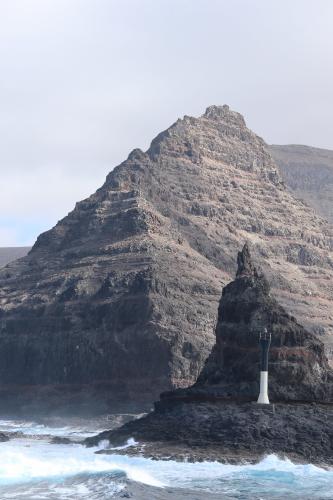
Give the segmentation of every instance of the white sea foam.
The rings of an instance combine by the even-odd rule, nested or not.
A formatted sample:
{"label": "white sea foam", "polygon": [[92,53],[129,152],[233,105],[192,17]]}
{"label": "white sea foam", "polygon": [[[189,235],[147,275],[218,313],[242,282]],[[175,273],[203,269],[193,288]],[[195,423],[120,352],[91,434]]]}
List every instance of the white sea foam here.
{"label": "white sea foam", "polygon": [[34,422],[33,421],[11,420],[0,420],[0,432],[7,432],[5,431],[14,432],[20,432],[26,435],[35,435],[42,436],[51,435],[56,436],[67,437],[84,438],[95,434],[104,429],[95,429],[89,430],[81,427],[69,426],[52,426]]}
{"label": "white sea foam", "polygon": [[65,445],[51,444],[47,442],[24,439],[17,439],[1,444],[0,479],[0,484],[12,484],[18,482],[66,477],[81,474],[93,474],[105,472],[122,473],[131,479],[155,486],[162,486],[162,482],[150,475],[144,466],[144,459],[132,463],[131,459],[125,456],[95,454],[96,448],[86,448],[80,445]]}
{"label": "white sea foam", "polygon": [[[95,498],[111,498],[114,491],[121,487],[121,478],[126,478],[149,485],[158,487],[169,486],[205,491],[218,492],[226,498],[239,498],[239,492],[247,492],[249,498],[262,498],[279,499],[285,497],[290,499],[307,498],[332,499],[333,483],[333,470],[325,470],[313,465],[294,464],[289,460],[283,460],[272,454],[256,465],[229,465],[216,462],[182,463],[171,461],[157,461],[117,454],[117,449],[113,450],[115,454],[96,454],[97,448],[88,448],[75,444],[54,445],[44,441],[24,439],[13,440],[0,444],[0,498],[30,498],[25,492],[30,492],[30,497],[37,498],[40,491],[43,491],[41,498],[88,498],[100,491],[107,492],[108,496],[95,496]],[[123,448],[136,444],[134,440],[130,440]],[[19,487],[20,495],[16,494]]]}
{"label": "white sea foam", "polygon": [[129,438],[126,443],[125,445],[119,446],[114,447],[110,446],[110,442],[108,441],[103,441],[99,443],[99,447],[108,448],[112,450],[123,450],[133,446],[135,446],[139,443],[133,439],[135,438]]}

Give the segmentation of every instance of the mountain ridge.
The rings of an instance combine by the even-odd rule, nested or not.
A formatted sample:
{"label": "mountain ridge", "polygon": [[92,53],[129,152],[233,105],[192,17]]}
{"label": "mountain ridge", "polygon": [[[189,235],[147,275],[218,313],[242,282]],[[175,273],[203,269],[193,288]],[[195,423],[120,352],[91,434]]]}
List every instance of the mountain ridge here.
{"label": "mountain ridge", "polygon": [[[98,384],[123,398],[147,394],[151,398],[165,389],[188,386],[196,379],[214,342],[213,333],[220,290],[231,278],[235,270],[234,254],[248,240],[255,257],[260,260],[281,303],[305,324],[321,336],[330,350],[333,324],[329,311],[332,304],[333,248],[332,228],[301,201],[294,199],[286,188],[263,140],[247,128],[243,117],[226,106],[210,106],[200,118],[184,116],[155,138],[147,152],[134,149],[125,161],[110,172],[103,186],[88,198],[76,204],[75,208],[52,229],[39,236],[29,255],[0,271],[0,314],[2,321],[0,336],[0,381],[4,384]],[[18,351],[24,363],[8,363]]]}

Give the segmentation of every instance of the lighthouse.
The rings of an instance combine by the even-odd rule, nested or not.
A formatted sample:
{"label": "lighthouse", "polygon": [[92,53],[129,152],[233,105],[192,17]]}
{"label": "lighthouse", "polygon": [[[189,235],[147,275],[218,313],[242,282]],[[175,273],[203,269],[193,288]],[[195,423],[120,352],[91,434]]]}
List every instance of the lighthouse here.
{"label": "lighthouse", "polygon": [[267,332],[267,329],[265,328],[264,332],[260,332],[259,342],[260,346],[261,353],[260,362],[260,391],[257,403],[260,404],[269,404],[268,391],[268,353],[271,341],[271,334]]}

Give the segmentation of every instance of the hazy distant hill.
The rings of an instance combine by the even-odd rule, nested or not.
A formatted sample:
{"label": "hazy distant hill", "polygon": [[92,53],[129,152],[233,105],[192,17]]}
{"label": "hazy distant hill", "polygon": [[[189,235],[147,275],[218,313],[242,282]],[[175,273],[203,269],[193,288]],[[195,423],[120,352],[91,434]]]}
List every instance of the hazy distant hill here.
{"label": "hazy distant hill", "polygon": [[282,175],[286,183],[292,190],[296,196],[301,198],[314,207],[317,212],[331,222],[333,222],[333,151],[300,145],[275,145],[270,147],[270,152],[278,165]]}
{"label": "hazy distant hill", "polygon": [[15,260],[26,255],[30,249],[30,247],[3,247],[5,248],[0,248],[0,267],[4,266],[10,262]]}

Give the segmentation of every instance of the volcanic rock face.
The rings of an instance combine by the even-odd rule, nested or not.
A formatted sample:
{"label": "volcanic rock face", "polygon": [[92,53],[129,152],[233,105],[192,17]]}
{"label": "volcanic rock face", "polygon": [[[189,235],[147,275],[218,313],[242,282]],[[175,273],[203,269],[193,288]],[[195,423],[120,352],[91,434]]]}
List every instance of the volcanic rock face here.
{"label": "volcanic rock face", "polygon": [[258,380],[259,368],[259,348],[258,341],[259,333],[266,329],[272,334],[269,362],[269,395],[271,401],[333,402],[333,371],[329,367],[322,342],[309,332],[284,310],[271,295],[269,285],[265,277],[253,265],[247,244],[238,255],[238,268],[236,279],[224,288],[219,306],[216,333],[216,343],[193,390],[227,398],[256,400],[259,392]]}
{"label": "volcanic rock face", "polygon": [[[257,459],[266,453],[281,453],[319,463],[323,461],[332,465],[333,399],[333,371],[329,367],[322,342],[306,330],[278,304],[270,294],[270,287],[265,277],[253,264],[247,244],[238,255],[238,266],[236,279],[224,288],[219,306],[216,333],[216,343],[196,383],[191,387],[163,393],[159,401],[155,403],[155,410],[142,418],[130,422],[115,430],[107,431],[84,441],[89,446],[93,446],[106,439],[114,446],[125,443],[131,436],[140,444],[131,452],[157,458],[170,457],[209,460],[232,460]],[[272,333],[272,340],[269,359],[269,396],[274,405],[257,405],[256,401],[259,393],[259,356],[258,333],[267,328]]]}
{"label": "volcanic rock face", "polygon": [[246,127],[243,117],[226,107],[211,106],[201,118],[184,117],[154,139],[148,151],[134,150],[125,161],[109,174],[104,185],[92,196],[76,205],[75,209],[51,230],[39,236],[28,256],[0,270],[0,380],[2,384],[100,384],[122,397],[156,397],[161,390],[176,387],[186,387],[195,381],[214,342],[213,332],[221,286],[230,280],[235,271],[234,255],[247,239],[251,242],[254,254],[259,258],[279,301],[305,324],[314,329],[329,344],[333,327],[332,307],[333,259],[332,228],[303,203],[294,199],[284,186],[264,142]]}
{"label": "volcanic rock face", "polygon": [[[333,409],[331,405],[301,404],[292,404],[258,405],[254,403],[239,403],[217,401],[213,402],[169,400],[169,406],[164,405],[142,418],[133,420],[116,429],[103,432],[96,436],[87,438],[84,443],[89,446],[95,446],[102,441],[109,440],[112,446],[124,445],[129,438],[134,438],[138,445],[124,450],[124,453],[158,459],[175,459],[198,462],[206,460],[236,463],[255,462],[270,453],[286,455],[291,458],[313,463],[333,465],[333,447],[332,443],[333,421]],[[102,450],[98,453],[114,453],[114,449]]]}

